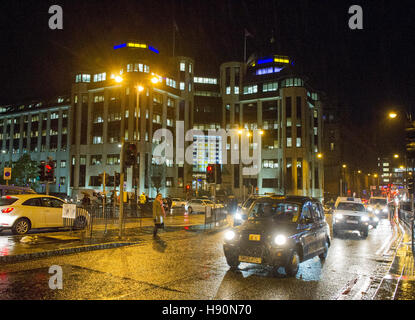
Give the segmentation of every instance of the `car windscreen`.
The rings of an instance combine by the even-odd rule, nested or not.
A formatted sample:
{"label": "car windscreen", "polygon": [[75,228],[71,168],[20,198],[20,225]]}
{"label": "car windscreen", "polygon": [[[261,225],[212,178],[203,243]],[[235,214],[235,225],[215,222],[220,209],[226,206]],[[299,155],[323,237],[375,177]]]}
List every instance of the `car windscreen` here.
{"label": "car windscreen", "polygon": [[270,199],[265,200],[261,200],[256,202],[253,206],[249,213],[248,218],[250,220],[262,219],[266,218],[270,218],[274,221],[282,223],[295,223],[298,221],[299,211],[299,205],[295,203],[287,202],[283,202],[276,200]]}
{"label": "car windscreen", "polygon": [[377,205],[377,204],[382,205],[386,205],[387,203],[386,199],[370,199],[369,202],[370,204]]}
{"label": "car windscreen", "polygon": [[365,208],[363,204],[358,203],[354,203],[340,202],[337,207],[337,210],[341,210],[356,211],[365,211]]}
{"label": "car windscreen", "polygon": [[254,202],[255,198],[248,198],[243,204],[242,206],[245,208],[249,208],[253,202]]}
{"label": "car windscreen", "polygon": [[18,200],[17,198],[7,197],[3,197],[1,198],[0,199],[0,206],[6,206],[10,205],[14,203]]}

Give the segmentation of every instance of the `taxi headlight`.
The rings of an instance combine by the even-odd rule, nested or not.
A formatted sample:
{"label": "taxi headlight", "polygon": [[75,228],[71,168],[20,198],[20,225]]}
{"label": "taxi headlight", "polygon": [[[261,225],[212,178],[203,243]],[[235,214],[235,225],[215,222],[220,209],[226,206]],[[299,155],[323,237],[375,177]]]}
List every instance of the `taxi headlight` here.
{"label": "taxi headlight", "polygon": [[377,208],[375,211],[375,214],[378,214],[380,212]]}
{"label": "taxi headlight", "polygon": [[372,212],[373,210],[373,208],[369,206],[367,208],[368,211]]}
{"label": "taxi headlight", "polygon": [[369,217],[365,216],[364,216],[360,219],[364,222],[365,222],[369,221]]}
{"label": "taxi headlight", "polygon": [[235,233],[234,231],[230,230],[226,232],[225,235],[225,239],[229,241],[234,239],[236,234]]}
{"label": "taxi headlight", "polygon": [[287,240],[286,236],[282,235],[278,235],[274,238],[274,242],[275,244],[280,246],[284,245],[287,241]]}

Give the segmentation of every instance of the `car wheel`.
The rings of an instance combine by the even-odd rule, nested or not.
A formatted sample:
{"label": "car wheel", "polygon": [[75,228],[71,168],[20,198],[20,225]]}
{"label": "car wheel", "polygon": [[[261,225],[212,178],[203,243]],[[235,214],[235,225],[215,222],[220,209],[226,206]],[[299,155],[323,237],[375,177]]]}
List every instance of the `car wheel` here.
{"label": "car wheel", "polygon": [[30,221],[26,218],[20,218],[22,219],[18,219],[14,224],[12,228],[12,233],[16,235],[21,235],[25,234],[31,229],[31,225]]}
{"label": "car wheel", "polygon": [[189,207],[188,210],[188,214],[191,214],[192,212],[192,207]]}
{"label": "car wheel", "polygon": [[231,257],[225,256],[226,258],[227,263],[230,267],[232,269],[236,269],[239,265],[240,263],[238,257]]}
{"label": "car wheel", "polygon": [[322,252],[319,256],[320,260],[325,260],[327,258],[328,250],[329,246],[327,240],[326,240],[324,245],[324,249],[323,254]]}
{"label": "car wheel", "polygon": [[83,229],[87,226],[87,222],[85,217],[81,216],[79,216],[75,219],[74,224],[74,229]]}
{"label": "car wheel", "polygon": [[368,228],[365,229],[365,230],[361,232],[362,237],[365,239],[368,237]]}
{"label": "car wheel", "polygon": [[294,277],[297,273],[299,269],[299,265],[300,259],[298,253],[295,251],[297,250],[293,250],[291,254],[287,264],[285,267],[285,271],[288,277]]}

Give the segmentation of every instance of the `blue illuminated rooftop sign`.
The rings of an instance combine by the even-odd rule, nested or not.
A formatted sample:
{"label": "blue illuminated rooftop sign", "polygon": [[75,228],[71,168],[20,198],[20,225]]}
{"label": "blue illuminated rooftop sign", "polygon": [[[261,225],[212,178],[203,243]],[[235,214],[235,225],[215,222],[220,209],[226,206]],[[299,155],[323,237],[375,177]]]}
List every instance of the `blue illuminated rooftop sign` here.
{"label": "blue illuminated rooftop sign", "polygon": [[135,48],[148,49],[156,53],[157,54],[159,54],[159,50],[153,47],[143,43],[139,43],[129,42],[130,43],[126,43],[114,46],[114,50],[127,47],[131,48]]}
{"label": "blue illuminated rooftop sign", "polygon": [[125,43],[123,44],[122,44],[114,46],[114,50],[125,47],[128,45]]}
{"label": "blue illuminated rooftop sign", "polygon": [[262,58],[257,60],[257,64],[261,64],[270,63],[274,61],[273,58]]}

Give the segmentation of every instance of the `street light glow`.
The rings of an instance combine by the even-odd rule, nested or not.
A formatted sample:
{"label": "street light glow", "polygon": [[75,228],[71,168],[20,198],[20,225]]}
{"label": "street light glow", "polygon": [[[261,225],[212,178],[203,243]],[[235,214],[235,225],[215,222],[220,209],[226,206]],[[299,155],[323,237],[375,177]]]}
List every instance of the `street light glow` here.
{"label": "street light glow", "polygon": [[157,84],[159,81],[158,77],[155,76],[151,78],[151,82],[154,84]]}
{"label": "street light glow", "polygon": [[115,82],[120,83],[124,80],[123,79],[121,76],[116,76],[115,78]]}
{"label": "street light glow", "polygon": [[398,154],[394,154],[394,158],[399,158],[399,155]]}
{"label": "street light glow", "polygon": [[138,91],[141,92],[144,90],[144,87],[140,85],[138,85],[137,88]]}
{"label": "street light glow", "polygon": [[395,119],[397,117],[397,113],[395,112],[390,112],[389,115],[390,120],[391,119]]}
{"label": "street light glow", "polygon": [[317,158],[321,159],[323,157],[322,153],[318,153],[317,156]]}
{"label": "street light glow", "polygon": [[345,168],[348,166],[345,164],[343,164],[342,167]]}

